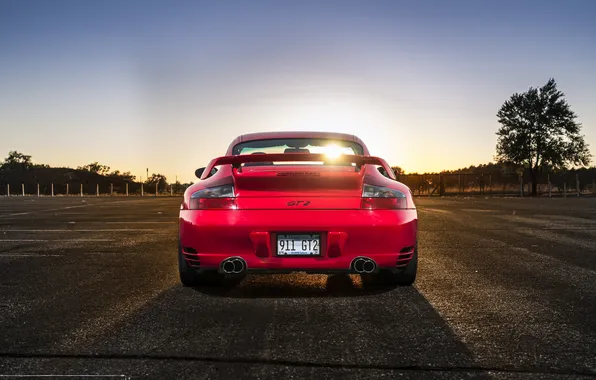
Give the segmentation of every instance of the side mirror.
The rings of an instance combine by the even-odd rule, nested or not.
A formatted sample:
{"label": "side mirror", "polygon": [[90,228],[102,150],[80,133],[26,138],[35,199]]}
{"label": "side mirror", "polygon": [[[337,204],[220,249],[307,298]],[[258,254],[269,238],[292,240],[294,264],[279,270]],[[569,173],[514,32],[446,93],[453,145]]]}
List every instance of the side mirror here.
{"label": "side mirror", "polygon": [[195,176],[200,179],[201,177],[201,176],[206,168],[204,167],[202,168],[200,168],[195,171]]}

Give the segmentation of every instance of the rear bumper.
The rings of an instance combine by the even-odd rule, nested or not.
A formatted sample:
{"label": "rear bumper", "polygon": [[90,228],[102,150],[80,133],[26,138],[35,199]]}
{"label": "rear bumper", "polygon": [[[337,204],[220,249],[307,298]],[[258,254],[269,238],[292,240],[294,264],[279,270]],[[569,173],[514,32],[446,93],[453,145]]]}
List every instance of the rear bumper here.
{"label": "rear bumper", "polygon": [[[221,263],[229,257],[239,257],[245,260],[248,272],[277,273],[300,271],[315,273],[330,273],[351,271],[352,261],[358,257],[366,257],[374,260],[378,268],[397,270],[406,266],[413,254],[417,238],[417,210],[198,210],[181,210],[179,222],[182,253],[188,264],[196,270],[209,269],[220,269]],[[316,232],[321,234],[321,255],[316,257],[276,257],[276,234],[291,232]]]}

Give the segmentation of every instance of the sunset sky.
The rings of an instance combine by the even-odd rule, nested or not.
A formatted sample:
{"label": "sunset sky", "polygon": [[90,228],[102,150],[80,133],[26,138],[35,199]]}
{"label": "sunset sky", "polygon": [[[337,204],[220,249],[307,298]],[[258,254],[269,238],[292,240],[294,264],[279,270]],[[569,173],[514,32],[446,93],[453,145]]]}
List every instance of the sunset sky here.
{"label": "sunset sky", "polygon": [[54,1],[1,0],[0,11],[0,157],[14,149],[33,156],[34,162],[73,167],[95,161],[143,177],[146,170],[186,181],[194,180],[194,168],[205,166],[212,157],[224,154],[230,140],[243,133],[276,130],[316,130],[352,133],[362,138],[373,153],[410,172],[437,171],[490,162],[495,152],[498,107],[513,93],[541,85],[553,76],[578,115],[592,153],[596,151],[596,1],[365,1],[79,1]]}

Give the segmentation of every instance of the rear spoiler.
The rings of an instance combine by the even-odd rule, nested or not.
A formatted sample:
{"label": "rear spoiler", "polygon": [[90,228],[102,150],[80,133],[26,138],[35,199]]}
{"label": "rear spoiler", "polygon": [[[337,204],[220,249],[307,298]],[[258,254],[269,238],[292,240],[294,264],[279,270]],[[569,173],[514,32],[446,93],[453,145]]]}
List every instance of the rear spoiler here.
{"label": "rear spoiler", "polygon": [[342,155],[336,158],[331,159],[325,154],[301,153],[278,153],[274,154],[256,154],[244,155],[224,156],[213,159],[208,165],[203,172],[200,179],[205,180],[216,166],[225,165],[231,165],[235,168],[241,170],[241,164],[251,162],[311,162],[342,163],[355,163],[357,172],[364,165],[368,164],[384,166],[385,170],[392,173],[392,169],[389,166],[386,161],[378,157],[363,155]]}

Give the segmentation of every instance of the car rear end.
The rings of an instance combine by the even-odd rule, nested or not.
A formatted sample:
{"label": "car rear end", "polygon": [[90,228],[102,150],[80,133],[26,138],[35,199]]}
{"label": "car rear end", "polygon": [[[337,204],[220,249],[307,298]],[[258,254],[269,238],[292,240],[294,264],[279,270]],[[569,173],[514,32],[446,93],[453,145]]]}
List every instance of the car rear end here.
{"label": "car rear end", "polygon": [[[185,195],[180,214],[180,247],[182,256],[190,267],[197,271],[215,270],[228,274],[240,274],[245,272],[276,273],[303,271],[310,273],[374,273],[384,269],[397,273],[408,265],[415,254],[417,237],[417,214],[411,193],[407,187],[392,179],[378,175],[377,166],[387,164],[375,158],[354,155],[323,165],[304,165],[304,161],[321,159],[313,155],[263,155],[224,158],[212,163],[224,165],[224,169],[208,178],[209,183],[199,190],[191,188]],[[253,165],[267,160],[298,161],[285,165]]]}

